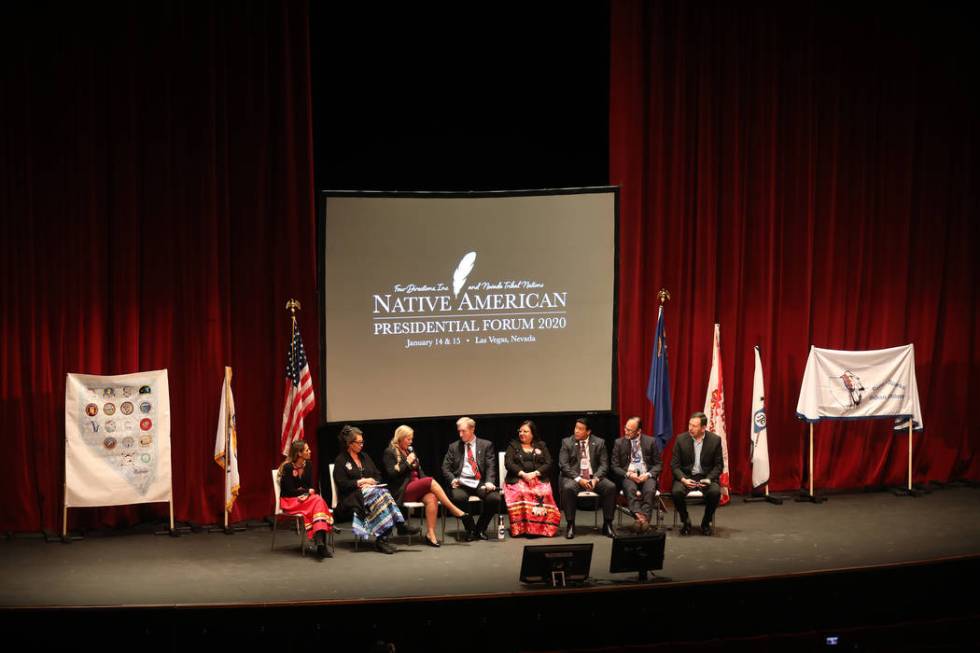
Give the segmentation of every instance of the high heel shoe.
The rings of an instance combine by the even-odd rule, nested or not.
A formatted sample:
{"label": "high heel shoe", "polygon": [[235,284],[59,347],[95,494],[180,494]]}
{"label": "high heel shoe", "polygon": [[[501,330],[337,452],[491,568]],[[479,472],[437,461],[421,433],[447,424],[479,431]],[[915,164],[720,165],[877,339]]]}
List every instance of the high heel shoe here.
{"label": "high heel shoe", "polygon": [[427,534],[423,539],[426,544],[431,547],[437,548],[441,547],[441,543],[436,539],[430,540]]}

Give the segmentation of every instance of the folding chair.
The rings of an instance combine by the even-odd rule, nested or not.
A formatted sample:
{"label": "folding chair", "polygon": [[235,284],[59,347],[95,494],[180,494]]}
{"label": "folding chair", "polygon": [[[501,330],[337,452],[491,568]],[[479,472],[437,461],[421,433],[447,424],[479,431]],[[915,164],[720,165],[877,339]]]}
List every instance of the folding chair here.
{"label": "folding chair", "polygon": [[278,467],[272,470],[272,478],[274,490],[274,502],[275,500],[273,519],[273,536],[271,549],[275,550],[276,536],[280,522],[292,520],[300,539],[300,546],[301,554],[305,556],[306,548],[306,537],[303,516],[299,514],[291,514],[285,513],[281,510],[280,501],[280,493],[281,493]]}

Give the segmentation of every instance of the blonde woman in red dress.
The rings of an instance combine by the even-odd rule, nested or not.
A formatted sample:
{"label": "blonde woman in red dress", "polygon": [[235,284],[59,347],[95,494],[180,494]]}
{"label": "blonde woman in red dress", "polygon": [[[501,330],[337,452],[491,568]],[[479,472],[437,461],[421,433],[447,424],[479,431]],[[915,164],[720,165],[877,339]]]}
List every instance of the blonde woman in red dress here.
{"label": "blonde woman in red dress", "polygon": [[406,425],[401,425],[395,431],[389,446],[383,454],[383,463],[391,492],[399,506],[407,502],[422,502],[425,506],[426,528],[425,543],[433,547],[439,547],[440,543],[435,533],[439,504],[441,503],[449,513],[462,520],[468,532],[476,528],[472,517],[454,505],[438,482],[423,471],[418,458],[413,449],[414,430]]}

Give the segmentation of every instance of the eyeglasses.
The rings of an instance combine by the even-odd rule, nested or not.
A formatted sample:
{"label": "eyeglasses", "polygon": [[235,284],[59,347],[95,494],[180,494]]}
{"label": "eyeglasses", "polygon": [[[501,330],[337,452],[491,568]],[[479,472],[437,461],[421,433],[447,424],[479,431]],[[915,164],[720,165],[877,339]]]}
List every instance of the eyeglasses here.
{"label": "eyeglasses", "polygon": [[358,445],[363,445],[365,441],[361,440],[356,440],[351,444]]}

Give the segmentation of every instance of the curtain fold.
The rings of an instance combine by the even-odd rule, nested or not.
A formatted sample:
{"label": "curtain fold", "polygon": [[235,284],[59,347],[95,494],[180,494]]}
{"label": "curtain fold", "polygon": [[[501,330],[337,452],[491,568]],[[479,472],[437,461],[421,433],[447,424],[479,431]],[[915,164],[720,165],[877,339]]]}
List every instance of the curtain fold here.
{"label": "curtain fold", "polygon": [[[307,2],[260,3],[170,2],[101,5],[41,4],[5,11],[0,112],[0,209],[2,213],[2,367],[0,405],[4,455],[0,459],[0,530],[60,529],[64,471],[64,385],[66,372],[113,374],[160,368],[170,369],[175,518],[204,523],[221,521],[223,474],[212,459],[224,365],[233,366],[243,487],[238,516],[259,517],[273,509],[268,470],[277,459],[284,359],[290,333],[285,301],[292,296],[303,302],[300,320],[314,378],[319,379],[315,217],[313,199],[308,14]],[[165,504],[70,511],[70,527],[128,524],[167,516]]]}
{"label": "curtain fold", "polygon": [[[977,285],[977,103],[969,81],[976,78],[977,47],[953,9],[922,6],[879,14],[872,8],[819,3],[611,2],[610,183],[621,185],[619,328],[619,413],[653,416],[645,391],[656,318],[656,290],[665,286],[674,296],[666,309],[675,428],[682,431],[689,415],[703,407],[710,362],[713,323],[720,322],[732,482],[738,492],[750,490],[749,443],[753,345],[761,345],[766,384],[772,489],[796,489],[806,482],[807,426],[794,417],[808,346],[867,350],[914,342],[926,432],[914,437],[914,482],[980,477],[979,436],[968,420],[971,399],[980,389]],[[815,425],[815,484],[818,489],[905,484],[908,439],[880,421],[856,423],[826,422]]]}

